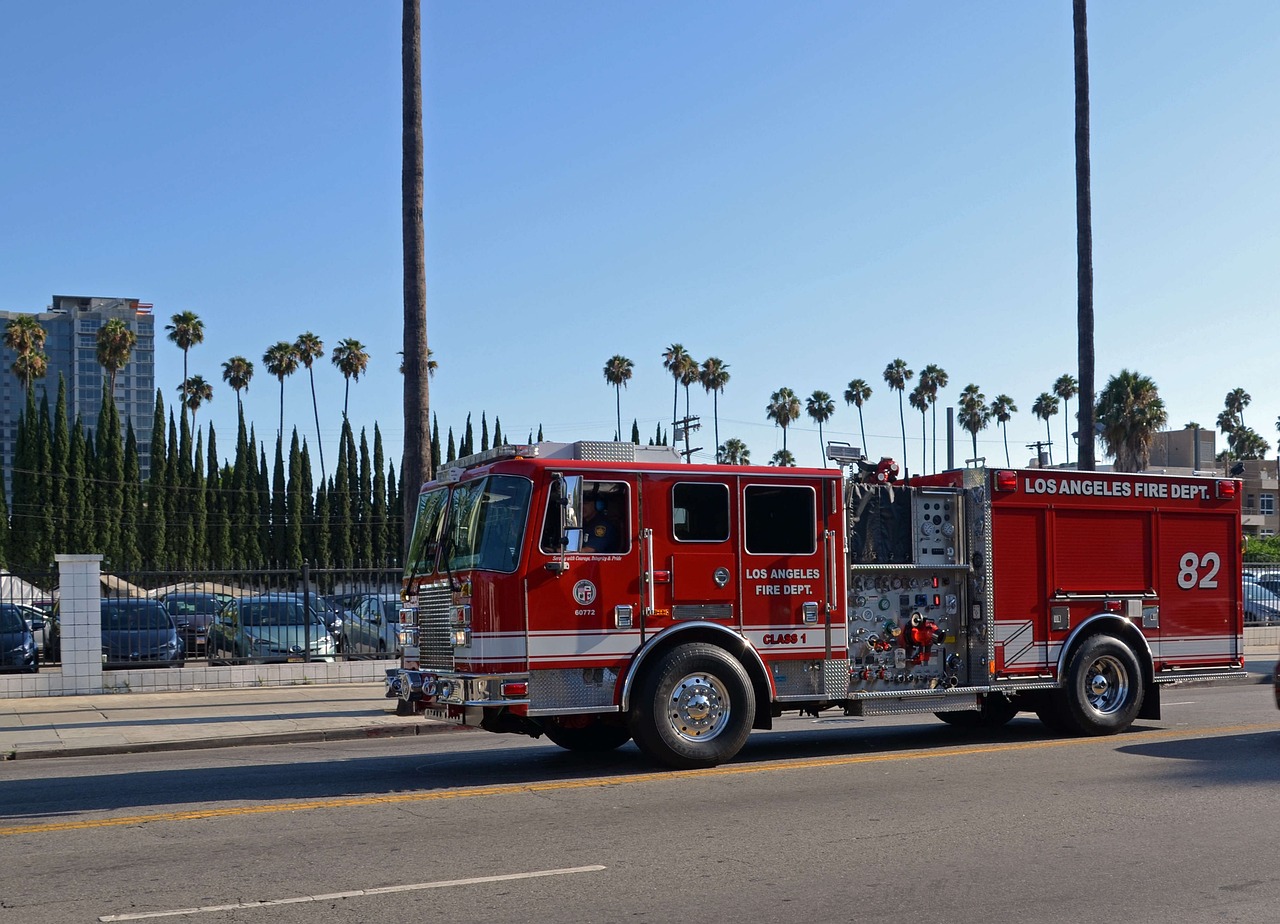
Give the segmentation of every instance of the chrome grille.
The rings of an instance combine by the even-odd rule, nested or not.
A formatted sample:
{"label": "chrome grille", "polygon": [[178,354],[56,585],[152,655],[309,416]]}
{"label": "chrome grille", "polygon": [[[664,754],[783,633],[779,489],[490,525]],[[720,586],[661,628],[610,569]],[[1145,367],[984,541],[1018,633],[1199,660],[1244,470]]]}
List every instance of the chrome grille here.
{"label": "chrome grille", "polygon": [[420,587],[418,599],[418,636],[421,668],[425,670],[454,670],[454,654],[452,631],[450,624],[452,590],[447,582]]}

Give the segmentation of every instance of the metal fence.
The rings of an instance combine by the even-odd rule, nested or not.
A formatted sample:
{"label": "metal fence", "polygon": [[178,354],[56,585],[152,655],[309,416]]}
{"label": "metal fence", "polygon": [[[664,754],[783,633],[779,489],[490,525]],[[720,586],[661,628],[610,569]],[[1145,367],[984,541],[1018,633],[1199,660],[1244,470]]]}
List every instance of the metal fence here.
{"label": "metal fence", "polygon": [[[305,566],[300,569],[273,569],[250,571],[142,571],[123,574],[102,573],[100,597],[104,670],[185,666],[288,663],[398,657],[400,647],[399,596],[401,573],[398,568],[316,569]],[[17,613],[31,629],[40,667],[60,664],[62,635],[58,599],[58,571],[38,574],[0,574],[0,613]]]}

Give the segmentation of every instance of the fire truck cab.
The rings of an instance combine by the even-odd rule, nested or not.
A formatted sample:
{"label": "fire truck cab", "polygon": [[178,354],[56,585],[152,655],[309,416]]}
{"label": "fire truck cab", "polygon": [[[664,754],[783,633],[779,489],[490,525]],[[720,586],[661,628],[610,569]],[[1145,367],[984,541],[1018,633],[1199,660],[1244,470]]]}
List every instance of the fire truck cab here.
{"label": "fire truck cab", "polygon": [[649,757],[676,768],[708,767],[734,757],[753,728],[766,728],[786,710],[842,709],[852,715],[933,712],[953,724],[998,726],[1027,709],[1058,731],[1105,735],[1159,714],[1159,686],[1180,678],[1243,674],[1239,483],[1231,480],[971,468],[897,484],[895,466],[852,460],[837,470],[683,464],[671,449],[620,443],[509,445],[458,461],[422,488],[405,581],[407,637],[401,666],[387,672],[387,695],[399,698],[402,711],[496,731],[543,736],[570,750],[610,750],[632,739]]}

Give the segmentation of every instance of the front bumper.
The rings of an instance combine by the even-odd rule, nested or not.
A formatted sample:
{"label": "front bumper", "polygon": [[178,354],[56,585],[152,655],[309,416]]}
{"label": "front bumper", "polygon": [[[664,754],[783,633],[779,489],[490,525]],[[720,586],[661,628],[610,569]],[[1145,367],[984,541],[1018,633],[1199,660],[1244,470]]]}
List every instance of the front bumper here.
{"label": "front bumper", "polygon": [[399,668],[386,670],[384,695],[412,705],[415,712],[422,712],[433,718],[469,725],[479,725],[485,709],[511,708],[524,712],[528,705],[528,674],[509,674],[487,675]]}

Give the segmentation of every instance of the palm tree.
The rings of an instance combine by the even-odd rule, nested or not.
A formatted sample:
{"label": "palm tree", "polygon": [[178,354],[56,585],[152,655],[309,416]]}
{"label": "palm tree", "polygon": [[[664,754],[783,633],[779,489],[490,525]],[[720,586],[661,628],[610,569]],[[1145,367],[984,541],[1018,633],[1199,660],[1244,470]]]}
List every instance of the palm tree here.
{"label": "palm tree", "polygon": [[433,463],[430,447],[429,377],[423,367],[429,352],[426,313],[424,206],[424,171],[421,0],[402,0],[402,250],[404,311],[402,348],[405,352],[406,366],[403,382],[404,444],[401,472],[402,482],[415,488],[403,492],[403,518],[402,549],[407,551],[418,504],[416,487],[430,480]]}
{"label": "palm tree", "polygon": [[1007,439],[1007,424],[1011,417],[1018,409],[1012,398],[1005,394],[998,394],[992,401],[989,407],[992,416],[1000,425],[1003,432],[1004,445],[1006,456],[1006,465],[1011,465]]}
{"label": "palm tree", "polygon": [[631,360],[619,354],[615,354],[606,363],[603,370],[606,381],[615,388],[616,396],[617,422],[617,430],[615,436],[615,441],[621,441],[620,391],[632,377],[634,365]]}
{"label": "palm tree", "polygon": [[770,465],[776,467],[795,467],[795,460],[793,454],[784,448],[775,452],[770,461]]}
{"label": "palm tree", "polygon": [[797,420],[800,414],[801,407],[799,399],[790,388],[784,387],[772,393],[769,403],[766,407],[766,418],[773,421],[775,425],[782,428],[783,440],[782,450],[786,452],[787,430],[791,422]]}
{"label": "palm tree", "polygon": [[[927,414],[929,407],[928,391],[925,384],[922,380],[908,395],[908,402],[910,406],[919,411],[922,417],[922,459],[926,452],[928,444],[926,428]],[[922,461],[922,473],[925,465]]]}
{"label": "palm tree", "polygon": [[685,364],[689,356],[687,351],[680,343],[672,343],[663,354],[663,367],[673,376],[673,401],[672,430],[673,436],[677,431],[676,426],[678,410],[678,394],[680,382]]}
{"label": "palm tree", "polygon": [[819,436],[820,454],[823,461],[823,467],[827,467],[827,463],[823,433],[823,425],[834,414],[835,403],[829,393],[816,389],[806,401],[806,414],[818,424]]}
{"label": "palm tree", "polygon": [[331,361],[342,373],[345,380],[343,420],[348,418],[349,387],[352,380],[357,380],[366,371],[370,358],[363,345],[359,340],[352,338],[344,338],[334,349],[331,355]]}
{"label": "palm tree", "polygon": [[213,386],[200,375],[195,375],[188,379],[177,389],[183,406],[191,411],[193,432],[195,428],[195,415],[197,410],[202,403],[213,400]]}
{"label": "palm tree", "polygon": [[900,421],[902,436],[902,447],[903,451],[902,468],[904,475],[907,471],[907,450],[906,446],[904,392],[908,381],[913,377],[914,373],[901,358],[897,358],[887,365],[883,373],[883,377],[891,389],[898,391],[900,404]]}
{"label": "palm tree", "polygon": [[185,311],[171,315],[171,322],[165,326],[168,339],[179,347],[183,352],[183,384],[189,379],[188,367],[188,356],[190,348],[203,342],[204,336],[204,326],[202,321],[194,312]]}
{"label": "palm tree", "polygon": [[[1059,405],[1058,399],[1052,394],[1046,392],[1040,394],[1033,403],[1032,414],[1046,423],[1046,448],[1051,465],[1052,463],[1052,446],[1048,419],[1057,414]],[[1086,441],[1082,440],[1081,445]]]}
{"label": "palm tree", "polygon": [[315,360],[324,356],[324,343],[313,333],[308,331],[298,336],[294,344],[294,349],[299,359],[308,372],[313,402],[313,409],[317,432],[317,443],[322,472],[322,477],[327,477],[326,473],[318,412],[318,406],[315,390],[313,364]]}
{"label": "palm tree", "polygon": [[[723,464],[734,465],[749,465],[749,450],[744,442],[736,438],[730,438],[719,448],[717,461]],[[1280,419],[1276,425],[1280,430]]]}
{"label": "palm tree", "polygon": [[224,381],[236,392],[238,412],[242,413],[241,390],[247,390],[254,373],[254,363],[243,356],[236,355],[222,364],[223,371],[222,376]]}
{"label": "palm tree", "polygon": [[684,386],[686,394],[686,420],[690,419],[690,386],[700,380],[700,363],[690,355],[686,355],[681,361],[679,383]]}
{"label": "palm tree", "polygon": [[844,393],[844,399],[846,403],[856,406],[858,412],[863,453],[866,454],[866,441],[862,410],[863,406],[872,394],[872,389],[865,380],[858,378],[850,381]]}
{"label": "palm tree", "polygon": [[976,441],[977,434],[986,427],[991,417],[991,411],[985,403],[985,397],[976,384],[969,384],[963,389],[959,403],[960,407],[958,421],[963,429],[967,430],[971,435],[975,464],[978,457]]}
{"label": "palm tree", "polygon": [[47,332],[33,315],[21,315],[7,322],[3,344],[17,354],[12,370],[22,382],[24,392],[29,391],[35,379],[46,375],[48,358],[42,351],[47,338]]}
{"label": "palm tree", "polygon": [[1107,454],[1115,457],[1115,470],[1123,472],[1139,472],[1147,469],[1153,437],[1167,421],[1167,412],[1153,380],[1134,371],[1122,370],[1119,374],[1111,377],[1099,397],[1097,405],[1098,419],[1102,426],[1101,437]]}
{"label": "palm tree", "polygon": [[936,406],[940,389],[945,388],[949,382],[949,377],[945,370],[936,364],[929,364],[921,371],[919,381],[921,386],[925,386],[928,403],[932,410],[933,449],[932,466],[932,471],[937,473],[937,445]]}
{"label": "palm tree", "polygon": [[1094,427],[1095,361],[1090,170],[1089,87],[1086,0],[1073,0],[1073,34],[1075,103],[1076,202],[1077,206],[1078,354],[1080,399],[1077,411],[1077,431],[1083,435],[1079,442],[1077,468],[1082,471],[1092,471],[1096,469],[1093,437]]}
{"label": "palm tree", "polygon": [[296,372],[299,365],[299,358],[294,344],[287,341],[280,341],[268,348],[263,357],[264,366],[269,373],[278,378],[280,385],[280,428],[278,432],[279,440],[283,440],[284,390],[284,379]]}
{"label": "palm tree", "polygon": [[1053,392],[1062,402],[1062,407],[1064,418],[1064,462],[1070,464],[1069,452],[1070,440],[1070,417],[1068,413],[1068,403],[1070,399],[1076,397],[1079,392],[1078,382],[1075,377],[1069,374],[1063,374],[1054,383]]}
{"label": "palm tree", "polygon": [[109,392],[113,396],[117,372],[128,364],[133,349],[137,341],[137,336],[121,318],[111,318],[100,327],[97,334],[96,345],[97,362],[107,371]]}
{"label": "palm tree", "polygon": [[722,392],[730,378],[729,365],[718,358],[711,357],[703,361],[700,373],[700,381],[706,391],[713,395],[713,413],[715,446],[720,447],[718,433],[718,394]]}
{"label": "palm tree", "polygon": [[1242,388],[1238,387],[1228,392],[1224,400],[1225,410],[1230,413],[1239,427],[1244,427],[1243,411],[1251,402],[1251,395]]}

